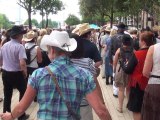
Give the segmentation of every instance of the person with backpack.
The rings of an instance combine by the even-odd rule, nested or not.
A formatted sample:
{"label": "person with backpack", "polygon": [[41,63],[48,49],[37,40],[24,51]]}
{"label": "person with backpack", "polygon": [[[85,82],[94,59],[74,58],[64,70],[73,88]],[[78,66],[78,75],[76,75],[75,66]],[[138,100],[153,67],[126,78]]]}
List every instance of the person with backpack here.
{"label": "person with backpack", "polygon": [[[115,86],[118,87],[119,92],[118,90],[119,107],[117,109],[121,114],[123,111],[123,106],[124,96],[125,88],[127,87],[128,81],[128,74],[125,73],[122,68],[123,68],[122,63],[122,62],[126,62],[127,64],[127,61],[133,52],[133,46],[131,44],[132,38],[130,37],[131,36],[126,34],[122,36],[122,44],[120,48],[116,51],[115,56],[113,63],[113,71],[115,75]],[[126,89],[126,95],[128,95],[127,91]]]}
{"label": "person with backpack", "polygon": [[31,75],[35,69],[36,70],[38,67],[38,63],[41,63],[42,61],[42,56],[41,52],[40,47],[36,45],[35,40],[35,36],[36,38],[35,32],[31,30],[32,31],[30,31],[26,34],[26,38],[24,39],[22,39],[26,42],[25,44],[25,48],[27,57],[26,61],[27,67],[27,81],[29,76],[30,75]]}
{"label": "person with backpack", "polygon": [[[146,87],[148,82],[148,78],[143,75],[143,69],[146,57],[148,50],[148,49],[152,44],[153,46],[154,40],[153,42],[154,35],[153,33],[149,31],[146,31],[140,34],[140,39],[139,43],[140,47],[140,50],[134,52],[135,55],[138,62],[134,69],[133,73],[131,75],[130,73],[130,78],[129,83],[130,91],[129,98],[127,106],[128,109],[133,112],[133,116],[134,120],[142,120],[141,113],[142,106],[144,93]],[[143,119],[146,120],[154,120],[150,118],[151,119]],[[149,110],[148,107],[147,110]],[[150,62],[149,60],[148,62]],[[146,116],[148,116],[147,114]]]}
{"label": "person with backpack", "polygon": [[[113,64],[113,60],[116,52],[118,48],[120,48],[122,43],[122,39],[121,39],[123,35],[125,35],[124,31],[126,30],[126,25],[124,23],[120,23],[116,26],[118,27],[112,26],[117,29],[118,29],[117,32],[117,34],[112,37],[111,38],[111,43],[110,47],[109,54],[110,63]],[[118,89],[114,84],[114,80],[113,83],[113,96],[117,98],[118,96]]]}

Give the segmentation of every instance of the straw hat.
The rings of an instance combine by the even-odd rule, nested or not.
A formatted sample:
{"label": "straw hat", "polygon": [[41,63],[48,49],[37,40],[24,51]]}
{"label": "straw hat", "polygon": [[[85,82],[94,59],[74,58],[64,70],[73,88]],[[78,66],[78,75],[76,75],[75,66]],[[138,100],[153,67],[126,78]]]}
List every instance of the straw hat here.
{"label": "straw hat", "polygon": [[76,26],[76,28],[71,32],[80,36],[82,36],[84,34],[93,30],[93,28],[90,28],[90,27],[89,23],[82,23],[84,24],[80,24]]}
{"label": "straw hat", "polygon": [[107,32],[111,32],[111,28],[110,27],[106,27],[105,30]]}
{"label": "straw hat", "polygon": [[34,31],[29,31],[26,35],[26,39],[25,37],[24,41],[28,42],[32,40],[32,39],[36,37],[36,35]]}
{"label": "straw hat", "polygon": [[67,32],[65,31],[60,31],[62,32],[58,31],[52,31],[50,35],[44,37],[42,41],[45,41],[41,43],[41,47],[44,48],[48,45],[48,46],[52,46],[57,47],[65,51],[70,52],[74,51],[77,47],[77,43],[75,39],[73,38],[69,38],[69,36]]}
{"label": "straw hat", "polygon": [[91,26],[87,23],[84,23],[80,25],[79,28],[79,36],[81,36],[88,32],[89,32],[93,30],[94,29],[89,27]]}

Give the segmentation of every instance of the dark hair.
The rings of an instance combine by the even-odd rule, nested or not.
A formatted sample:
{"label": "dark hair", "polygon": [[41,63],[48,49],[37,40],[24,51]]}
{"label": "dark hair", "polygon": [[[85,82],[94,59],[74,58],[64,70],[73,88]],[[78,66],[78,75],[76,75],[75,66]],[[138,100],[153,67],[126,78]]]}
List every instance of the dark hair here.
{"label": "dark hair", "polygon": [[92,34],[91,33],[91,31],[88,32],[80,36],[81,38],[85,38],[89,36],[88,35]]}
{"label": "dark hair", "polygon": [[75,34],[71,34],[70,37],[75,39],[77,42],[77,46],[76,51],[75,49],[72,53],[71,51],[71,55],[70,58],[75,58],[79,59],[84,57],[84,43],[82,39],[77,35]]}
{"label": "dark hair", "polygon": [[140,36],[140,40],[144,41],[145,42],[147,46],[149,46],[153,45],[154,41],[154,34],[152,32],[148,31],[145,31],[141,33]]}
{"label": "dark hair", "polygon": [[131,46],[132,38],[129,36],[131,35],[125,34],[122,36],[122,41],[123,45],[130,46]]}

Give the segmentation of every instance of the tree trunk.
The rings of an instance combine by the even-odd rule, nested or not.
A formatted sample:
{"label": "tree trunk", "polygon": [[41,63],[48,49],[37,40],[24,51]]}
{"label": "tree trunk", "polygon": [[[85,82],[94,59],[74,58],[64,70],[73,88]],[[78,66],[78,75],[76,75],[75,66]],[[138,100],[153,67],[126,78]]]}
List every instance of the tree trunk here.
{"label": "tree trunk", "polygon": [[136,19],[137,26],[137,30],[139,27],[139,14],[138,12],[136,17],[137,21]]}
{"label": "tree trunk", "polygon": [[29,29],[32,29],[32,25],[31,16],[31,12],[32,0],[29,1],[28,13],[28,17],[29,25]]}
{"label": "tree trunk", "polygon": [[42,16],[42,20],[41,27],[44,28],[44,18],[43,20],[44,16],[44,13],[42,8],[41,12]]}
{"label": "tree trunk", "polygon": [[32,25],[31,16],[31,12],[28,11],[28,17],[29,29],[32,29]]}
{"label": "tree trunk", "polygon": [[112,28],[113,24],[113,3],[111,9],[111,13],[110,24],[110,28]]}
{"label": "tree trunk", "polygon": [[46,13],[46,28],[48,28],[48,15]]}

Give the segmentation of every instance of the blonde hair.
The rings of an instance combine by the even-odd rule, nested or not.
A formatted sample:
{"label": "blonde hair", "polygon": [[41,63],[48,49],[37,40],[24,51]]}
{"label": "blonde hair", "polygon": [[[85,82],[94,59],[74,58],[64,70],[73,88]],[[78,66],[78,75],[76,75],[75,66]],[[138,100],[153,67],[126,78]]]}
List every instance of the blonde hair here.
{"label": "blonde hair", "polygon": [[114,36],[117,32],[117,30],[113,29],[111,29],[110,36],[110,37]]}
{"label": "blonde hair", "polygon": [[43,36],[47,34],[47,30],[45,29],[41,29],[39,34],[41,35],[39,36]]}

